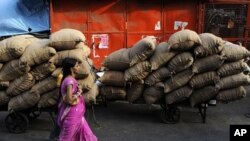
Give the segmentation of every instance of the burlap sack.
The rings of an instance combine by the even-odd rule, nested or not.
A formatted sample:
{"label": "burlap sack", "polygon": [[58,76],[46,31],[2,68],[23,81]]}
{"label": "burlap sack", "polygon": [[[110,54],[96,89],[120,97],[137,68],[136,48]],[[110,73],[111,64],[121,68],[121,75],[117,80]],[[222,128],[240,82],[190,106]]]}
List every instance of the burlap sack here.
{"label": "burlap sack", "polygon": [[102,84],[107,85],[120,87],[124,87],[126,84],[125,78],[124,77],[124,73],[119,71],[105,71],[104,75],[98,79]]}
{"label": "burlap sack", "polygon": [[57,86],[57,82],[55,78],[51,77],[48,77],[42,80],[43,81],[38,82],[32,87],[30,91],[31,93],[35,91],[37,91],[37,93],[41,95],[42,94],[50,91],[56,88]]}
{"label": "burlap sack", "polygon": [[47,77],[53,72],[56,70],[56,66],[54,64],[50,63],[45,63],[41,64],[32,68],[30,72],[33,76],[34,76],[35,80],[39,81]]}
{"label": "burlap sack", "polygon": [[145,88],[145,90],[143,92],[143,96],[146,104],[149,105],[156,103],[164,96],[164,84],[161,82],[156,83],[154,86],[153,86]]}
{"label": "burlap sack", "polygon": [[130,48],[129,49],[130,66],[132,66],[136,64],[145,60],[153,54],[156,46],[156,37],[152,36],[147,36],[136,43]]}
{"label": "burlap sack", "polygon": [[215,71],[209,71],[211,72],[207,72],[199,74],[193,76],[189,82],[189,86],[196,89],[201,88],[208,85],[215,85],[220,79],[220,78],[216,73]]}
{"label": "burlap sack", "polygon": [[8,110],[9,112],[18,111],[24,110],[32,107],[36,105],[40,98],[40,96],[37,92],[39,91],[36,91],[32,92],[28,91],[24,93],[23,93],[20,95],[14,97],[10,99],[9,103],[8,104]]}
{"label": "burlap sack", "polygon": [[190,67],[193,64],[194,60],[193,55],[191,53],[187,52],[182,52],[184,53],[181,53],[172,58],[168,63],[167,66],[168,69],[173,72],[177,72],[176,73],[186,69]]}
{"label": "burlap sack", "polygon": [[214,55],[206,57],[200,59],[196,59],[194,62],[192,69],[193,72],[196,73],[201,73],[215,70],[220,67],[223,63],[225,58],[219,55]]}
{"label": "burlap sack", "polygon": [[96,104],[96,98],[99,94],[99,89],[97,85],[95,83],[92,88],[90,90],[83,94],[85,102],[87,105],[94,104]]}
{"label": "burlap sack", "polygon": [[0,71],[3,66],[3,63],[0,63]]}
{"label": "burlap sack", "polygon": [[194,75],[191,70],[185,70],[181,72],[176,74],[176,75],[173,76],[173,78],[170,78],[165,81],[164,86],[165,84],[164,93],[168,93],[183,86],[187,84],[188,82],[192,77]]}
{"label": "burlap sack", "polygon": [[151,70],[151,65],[148,61],[145,61],[141,62],[126,70],[124,75],[125,81],[133,82],[137,81],[142,80],[147,77]]}
{"label": "burlap sack", "polygon": [[167,42],[160,42],[162,43],[158,44],[154,53],[150,58],[150,62],[152,66],[151,65],[151,70],[156,70],[160,67],[165,64],[172,58],[177,54],[177,52],[173,52],[171,51],[170,53],[168,46],[169,46]]}
{"label": "burlap sack", "polygon": [[199,36],[196,32],[191,30],[186,29],[184,30],[178,31],[173,34],[169,37],[168,43],[169,43],[170,50],[175,50],[182,51],[189,50],[195,46],[195,45],[199,45],[201,44],[201,40]]}
{"label": "burlap sack", "polygon": [[204,87],[200,89],[195,90],[193,93],[190,97],[190,101],[191,107],[193,107],[199,104],[201,104],[207,102],[215,97],[218,93],[218,92],[215,88],[214,86],[207,86],[205,87]]}
{"label": "burlap sack", "polygon": [[108,86],[102,86],[101,89],[101,94],[105,96],[107,100],[124,100],[126,96],[126,92],[125,88],[116,87]]}
{"label": "burlap sack", "polygon": [[79,69],[75,77],[77,78],[75,79],[84,79],[85,78],[90,74],[91,68],[90,64],[88,64],[87,59],[84,59],[83,62],[79,63]]}
{"label": "burlap sack", "polygon": [[44,94],[42,94],[37,106],[39,107],[37,108],[45,108],[55,106],[57,104],[59,96],[59,88],[57,88]]}
{"label": "burlap sack", "polygon": [[5,105],[10,101],[10,97],[7,95],[5,91],[0,91],[0,107]]}
{"label": "burlap sack", "polygon": [[0,42],[0,62],[5,62],[10,61],[14,59],[19,58],[24,52],[26,47],[32,43],[33,42],[37,41],[38,39],[31,35],[18,35],[20,36],[16,36],[8,38]]}
{"label": "burlap sack", "polygon": [[26,48],[24,53],[23,54],[20,59],[21,64],[28,64],[30,66],[38,65],[47,61],[53,56],[56,54],[56,50],[53,48],[47,46],[48,42],[47,38],[42,40],[40,40],[31,44]]}
{"label": "burlap sack", "polygon": [[216,95],[216,100],[220,101],[218,102],[229,103],[227,102],[238,100],[242,98],[246,97],[246,89],[245,91],[244,87],[241,86],[236,88],[231,89],[227,89],[219,92],[217,96]]}
{"label": "burlap sack", "polygon": [[176,90],[172,91],[172,92],[165,95],[165,102],[167,105],[172,104],[178,103],[183,101],[189,98],[192,93],[193,92],[191,88],[187,86],[183,86],[185,87],[182,87]]}
{"label": "burlap sack", "polygon": [[85,42],[86,39],[83,33],[80,31],[73,29],[62,29],[52,34],[51,33],[49,45],[53,47],[57,50],[67,50],[76,48],[76,45],[81,42]]}
{"label": "burlap sack", "polygon": [[217,84],[216,82],[215,88],[219,90],[228,89],[238,87],[242,85],[249,85],[250,83],[250,79],[249,75],[246,75],[242,73],[238,74],[237,74],[221,78],[220,81],[219,80]]}
{"label": "burlap sack", "polygon": [[19,60],[15,59],[17,60],[13,60],[5,64],[1,70],[0,71],[0,81],[10,81],[15,79],[27,73],[30,69],[30,67],[26,64],[20,64]]}
{"label": "burlap sack", "polygon": [[6,92],[9,96],[15,96],[20,94],[30,89],[35,83],[35,79],[32,74],[28,73],[18,78],[11,82],[9,87]]}
{"label": "burlap sack", "polygon": [[84,50],[80,49],[72,49],[74,50],[70,50],[60,51],[55,54],[57,55],[55,55],[48,61],[51,63],[55,64],[56,66],[60,66],[62,65],[62,61],[66,58],[71,58],[75,59],[80,63],[82,63],[85,59],[86,61],[86,56],[84,56]]}
{"label": "burlap sack", "polygon": [[135,82],[130,85],[126,90],[127,96],[127,101],[130,103],[132,103],[141,97],[143,93],[144,87],[143,81],[141,80],[142,81]]}
{"label": "burlap sack", "polygon": [[55,68],[57,69],[53,71],[51,75],[52,76],[55,78],[57,78],[61,73],[62,75],[62,68]]}
{"label": "burlap sack", "polygon": [[241,61],[231,62],[225,63],[217,70],[217,74],[221,77],[229,76],[232,75],[237,74],[244,71],[248,66],[243,60],[239,60]]}
{"label": "burlap sack", "polygon": [[0,81],[0,90],[4,90],[8,88],[10,84],[9,81]]}
{"label": "burlap sack", "polygon": [[87,76],[87,77],[83,79],[79,79],[77,80],[78,82],[79,87],[84,91],[91,90],[93,86],[95,83],[95,77],[93,73],[91,73],[91,74]]}
{"label": "burlap sack", "polygon": [[107,68],[111,70],[123,71],[129,68],[130,66],[129,54],[129,50],[125,48],[118,50],[113,52],[106,57],[103,62],[102,65]]}
{"label": "burlap sack", "polygon": [[91,51],[89,47],[85,44],[82,42],[81,42],[77,44],[75,48],[78,49],[82,49],[84,53],[85,54],[83,55],[88,57],[90,55]]}
{"label": "burlap sack", "polygon": [[245,58],[250,57],[250,52],[244,47],[228,42],[225,42],[224,45],[224,47],[221,53],[221,55],[225,57],[226,59],[226,61],[237,61],[243,59],[247,59]]}
{"label": "burlap sack", "polygon": [[203,33],[199,35],[200,38],[202,42],[202,45],[198,46],[194,49],[194,53],[196,57],[203,57],[216,54],[220,53],[223,48],[223,40],[221,38],[214,35],[210,33]]}
{"label": "burlap sack", "polygon": [[145,85],[146,84],[150,86],[152,86],[158,82],[162,81],[171,76],[172,75],[170,71],[165,67],[163,67],[159,68],[160,69],[154,71],[146,77],[145,81]]}

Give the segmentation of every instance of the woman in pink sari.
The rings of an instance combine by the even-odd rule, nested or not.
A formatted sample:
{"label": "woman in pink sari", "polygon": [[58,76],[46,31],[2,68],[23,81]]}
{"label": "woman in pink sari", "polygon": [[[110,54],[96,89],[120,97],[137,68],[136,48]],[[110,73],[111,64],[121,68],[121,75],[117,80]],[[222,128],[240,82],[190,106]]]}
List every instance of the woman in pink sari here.
{"label": "woman in pink sari", "polygon": [[96,137],[91,130],[87,122],[84,117],[85,109],[85,105],[84,100],[81,94],[81,90],[79,89],[78,88],[78,84],[75,78],[75,74],[79,71],[79,66],[77,60],[71,58],[67,58],[63,60],[62,68],[63,66],[63,76],[61,85],[60,90],[60,95],[59,99],[58,108],[57,123],[61,129],[61,131],[59,137],[59,141],[97,141]]}

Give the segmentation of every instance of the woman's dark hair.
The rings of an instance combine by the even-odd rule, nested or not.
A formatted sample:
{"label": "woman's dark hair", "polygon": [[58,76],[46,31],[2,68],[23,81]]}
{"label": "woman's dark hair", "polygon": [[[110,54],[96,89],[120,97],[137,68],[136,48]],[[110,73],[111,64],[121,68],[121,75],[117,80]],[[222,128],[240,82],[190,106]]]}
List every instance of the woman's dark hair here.
{"label": "woman's dark hair", "polygon": [[76,59],[70,58],[65,58],[62,62],[62,71],[63,75],[60,86],[59,91],[59,96],[58,101],[57,103],[59,104],[62,94],[61,96],[61,88],[63,80],[68,76],[72,74],[71,69],[72,68],[76,65],[77,61]]}

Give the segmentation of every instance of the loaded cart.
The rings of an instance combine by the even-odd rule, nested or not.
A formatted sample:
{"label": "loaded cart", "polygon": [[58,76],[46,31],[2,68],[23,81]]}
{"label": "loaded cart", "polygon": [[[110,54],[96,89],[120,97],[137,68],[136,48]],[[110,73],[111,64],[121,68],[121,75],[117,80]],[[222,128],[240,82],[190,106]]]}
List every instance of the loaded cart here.
{"label": "loaded cart", "polygon": [[32,35],[21,35],[8,38],[0,41],[1,53],[6,55],[0,55],[0,110],[9,112],[5,121],[7,129],[11,132],[17,133],[24,132],[27,128],[29,121],[38,117],[41,112],[49,112],[51,116],[55,109],[59,94],[59,88],[62,76],[62,60],[65,58],[73,58],[78,60],[80,68],[76,78],[79,84],[79,88],[83,89],[86,93],[85,97],[86,103],[90,103],[95,102],[95,99],[98,94],[98,88],[95,84],[95,75],[92,69],[93,65],[91,59],[87,57],[90,55],[90,48],[86,45],[84,43],[86,39],[82,32],[72,29],[63,29],[51,34],[50,39],[41,39],[37,38]]}
{"label": "loaded cart", "polygon": [[191,30],[186,29],[177,32],[171,35],[168,41],[162,42],[157,41],[158,37],[148,36],[138,41],[131,47],[118,50],[112,53],[104,59],[103,65],[105,72],[103,76],[98,79],[103,85],[99,93],[107,100],[124,100],[130,103],[136,103],[141,98],[146,105],[160,104],[162,108],[161,117],[163,122],[168,123],[176,123],[180,117],[179,105],[187,105],[191,107],[198,107],[203,123],[206,122],[207,105],[210,100],[216,100],[219,102],[228,102],[240,99],[246,96],[245,86],[250,84],[249,76],[242,73],[248,66],[246,62],[246,58],[250,57],[250,52],[242,46],[225,41],[218,37],[210,33],[204,33],[198,34]]}

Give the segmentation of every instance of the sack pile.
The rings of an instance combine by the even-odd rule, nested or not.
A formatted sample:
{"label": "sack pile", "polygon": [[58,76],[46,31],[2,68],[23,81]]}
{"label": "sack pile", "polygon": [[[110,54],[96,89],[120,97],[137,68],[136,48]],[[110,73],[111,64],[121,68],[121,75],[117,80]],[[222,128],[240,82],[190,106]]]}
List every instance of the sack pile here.
{"label": "sack pile", "polygon": [[88,57],[90,53],[89,47],[84,44],[85,36],[79,31],[72,29],[63,29],[54,33],[53,33],[49,39],[39,39],[29,35],[22,35],[8,38],[0,42],[0,106],[4,106],[8,105],[8,111],[18,111],[27,109],[36,106],[43,108],[53,106],[57,104],[59,93],[59,88],[60,82],[58,82],[61,72],[61,63],[64,58],[68,57],[77,59],[80,63],[80,72],[77,76],[77,79],[81,85],[81,88],[84,90],[87,103],[91,102],[95,102],[95,99],[98,94],[98,90],[95,84],[95,76],[92,71],[92,65],[91,61]]}
{"label": "sack pile", "polygon": [[130,48],[118,50],[112,53],[104,60],[103,65],[106,69],[105,74],[98,80],[103,83],[100,93],[109,100],[126,100],[131,103],[142,101],[150,105],[163,100],[167,104],[173,104],[181,102],[189,99],[191,107],[192,106],[206,102],[212,99],[216,99],[222,102],[228,102],[242,98],[246,96],[245,86],[250,84],[249,76],[242,73],[248,66],[244,61],[250,56],[250,52],[244,47],[228,42],[224,41],[220,38],[210,33],[197,34],[196,32],[189,30],[183,30],[172,34],[167,42],[156,43],[156,37],[150,36],[140,40],[135,45]]}

